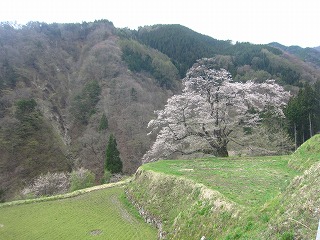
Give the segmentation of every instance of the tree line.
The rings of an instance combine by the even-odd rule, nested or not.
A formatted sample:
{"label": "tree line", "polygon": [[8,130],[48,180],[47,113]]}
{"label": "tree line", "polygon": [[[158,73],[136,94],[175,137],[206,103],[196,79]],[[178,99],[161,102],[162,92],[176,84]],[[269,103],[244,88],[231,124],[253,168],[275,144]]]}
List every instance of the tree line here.
{"label": "tree line", "polygon": [[293,139],[294,139],[296,148],[308,139],[320,131],[320,81],[318,81],[313,85],[311,85],[306,83],[303,88],[300,89],[297,95],[293,96],[288,103],[285,112],[286,118],[288,122],[288,130]]}

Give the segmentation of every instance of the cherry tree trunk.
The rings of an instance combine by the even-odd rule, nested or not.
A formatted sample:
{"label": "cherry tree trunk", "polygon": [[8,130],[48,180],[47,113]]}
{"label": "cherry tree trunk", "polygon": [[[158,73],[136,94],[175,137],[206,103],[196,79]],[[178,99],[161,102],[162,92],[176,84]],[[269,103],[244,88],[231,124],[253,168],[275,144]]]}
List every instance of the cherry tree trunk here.
{"label": "cherry tree trunk", "polygon": [[228,155],[227,146],[225,145],[221,147],[216,149],[216,156],[219,157],[228,157]]}

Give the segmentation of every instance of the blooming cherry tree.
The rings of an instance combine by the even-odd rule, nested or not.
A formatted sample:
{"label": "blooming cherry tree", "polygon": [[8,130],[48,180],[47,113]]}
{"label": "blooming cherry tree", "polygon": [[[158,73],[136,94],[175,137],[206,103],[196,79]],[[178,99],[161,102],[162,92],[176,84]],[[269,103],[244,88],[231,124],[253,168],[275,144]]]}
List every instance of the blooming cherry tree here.
{"label": "blooming cherry tree", "polygon": [[182,94],[171,97],[166,104],[164,109],[155,112],[157,117],[149,122],[148,128],[152,128],[152,132],[159,131],[155,142],[151,148],[143,157],[143,162],[154,161],[158,159],[167,157],[176,152],[186,154],[197,152],[201,152],[218,156],[228,156],[227,146],[230,141],[237,141],[237,137],[233,133],[235,129],[242,128],[247,126],[252,127],[257,126],[260,122],[262,112],[269,111],[280,116],[283,116],[282,108],[285,106],[291,94],[286,91],[273,80],[268,80],[264,83],[256,83],[252,81],[248,81],[244,83],[233,81],[231,75],[224,69],[217,70],[213,68],[213,59],[201,59],[187,72],[186,76],[183,80],[184,89]]}

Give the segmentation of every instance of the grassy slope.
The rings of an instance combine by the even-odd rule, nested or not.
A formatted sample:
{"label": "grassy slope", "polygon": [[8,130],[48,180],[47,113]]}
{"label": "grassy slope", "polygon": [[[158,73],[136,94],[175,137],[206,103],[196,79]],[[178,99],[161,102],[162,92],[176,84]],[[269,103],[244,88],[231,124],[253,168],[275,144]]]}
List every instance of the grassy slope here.
{"label": "grassy slope", "polygon": [[210,188],[221,192],[230,199],[236,203],[250,207],[259,207],[267,200],[273,197],[288,185],[290,180],[297,175],[297,172],[287,167],[288,157],[256,157],[254,158],[238,158],[216,159],[218,158],[205,159],[165,161],[160,161],[142,166],[142,169],[155,171],[184,177],[192,180],[198,183],[201,183]]}
{"label": "grassy slope", "polygon": [[90,239],[93,237],[96,239],[156,239],[157,231],[144,223],[138,214],[136,210],[132,209],[124,197],[123,187],[119,186],[103,189],[69,198],[52,201],[36,202],[11,206],[3,206],[0,210],[0,239],[14,240],[15,239]]}
{"label": "grassy slope", "polygon": [[304,171],[302,174],[293,179],[290,184],[282,194],[276,197],[273,201],[266,205],[263,211],[272,213],[272,217],[270,221],[272,223],[272,227],[267,229],[266,233],[269,236],[275,235],[280,232],[283,232],[289,234],[293,234],[296,239],[315,239],[318,224],[320,217],[320,133],[300,146],[294,154],[290,157],[289,166]]}
{"label": "grassy slope", "polygon": [[135,179],[128,188],[131,195],[151,215],[163,221],[163,230],[167,232],[169,239],[196,239],[204,235],[209,239],[311,239],[315,237],[318,220],[320,216],[320,194],[319,190],[320,182],[320,154],[319,147],[320,143],[319,134],[300,147],[298,151],[291,156],[275,157],[214,159],[160,161],[142,166],[137,173]]}
{"label": "grassy slope", "polygon": [[305,170],[309,169],[312,165],[320,160],[319,158],[320,150],[320,134],[317,134],[310,140],[306,142],[297,149],[297,150],[292,156],[289,162],[289,165],[294,168],[297,169],[301,170]]}
{"label": "grassy slope", "polygon": [[270,216],[269,227],[264,229],[264,234],[262,235],[269,239],[277,239],[276,236],[294,236],[294,239],[315,239],[318,224],[320,217],[320,161],[319,161],[301,175],[295,178],[284,192],[265,205],[261,212]]}

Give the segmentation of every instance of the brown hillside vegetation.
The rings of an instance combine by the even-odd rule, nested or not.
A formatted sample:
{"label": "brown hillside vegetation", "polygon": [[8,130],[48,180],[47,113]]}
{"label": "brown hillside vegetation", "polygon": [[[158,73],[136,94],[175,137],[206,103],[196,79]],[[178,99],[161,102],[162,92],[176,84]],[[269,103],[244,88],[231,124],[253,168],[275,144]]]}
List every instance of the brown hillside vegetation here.
{"label": "brown hillside vegetation", "polygon": [[[0,189],[6,192],[7,197],[12,197],[16,190],[28,183],[33,178],[41,173],[49,171],[67,171],[81,166],[92,170],[100,178],[103,172],[104,156],[108,137],[111,132],[115,135],[124,165],[124,172],[130,173],[135,171],[140,164],[140,159],[150,145],[146,125],[151,118],[155,109],[161,108],[172,92],[160,86],[152,75],[143,71],[136,73],[129,70],[126,63],[122,59],[122,50],[120,44],[120,40],[112,23],[108,21],[99,21],[93,23],[71,24],[49,24],[35,22],[29,23],[20,29],[15,29],[5,24],[1,26],[0,43],[0,65],[1,75],[0,102]],[[35,100],[36,105],[34,110],[37,116],[26,110],[27,117],[22,120],[17,118],[17,102]],[[108,119],[108,128],[99,131],[99,124],[103,113]],[[161,62],[165,55],[153,50],[151,57],[153,61]],[[178,87],[177,74],[170,74],[171,80]]]}

